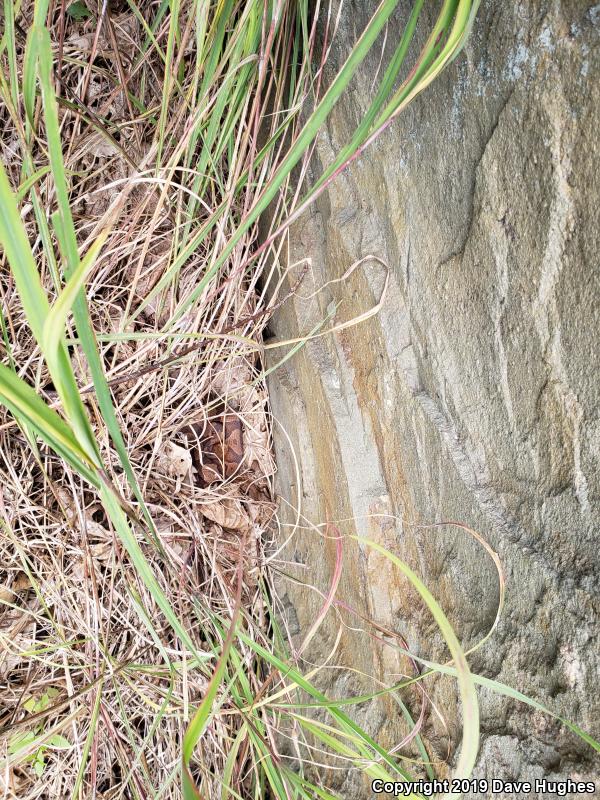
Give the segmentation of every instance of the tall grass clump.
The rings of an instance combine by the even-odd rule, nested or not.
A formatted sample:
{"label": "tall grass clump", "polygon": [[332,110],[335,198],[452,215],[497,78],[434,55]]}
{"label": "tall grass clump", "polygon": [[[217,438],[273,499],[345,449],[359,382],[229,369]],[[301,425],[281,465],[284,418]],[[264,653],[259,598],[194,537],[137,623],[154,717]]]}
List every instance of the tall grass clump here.
{"label": "tall grass clump", "polygon": [[[416,0],[373,93],[373,102],[350,140],[316,184],[307,187],[304,177],[314,138],[371,49],[381,47],[382,32],[398,1],[382,0],[336,77],[325,86],[322,71],[337,21],[318,1],[288,0],[120,2],[3,0],[0,86],[0,237],[1,253],[0,474],[0,786],[6,798],[328,798],[334,795],[307,767],[324,752],[373,778],[401,780],[432,772],[418,730],[413,735],[426,770],[381,747],[352,717],[352,707],[442,672],[455,676],[462,705],[463,739],[454,772],[466,778],[475,763],[479,734],[476,684],[489,682],[470,673],[467,657],[433,595],[393,553],[384,554],[415,586],[445,637],[451,659],[446,665],[425,663],[412,680],[367,696],[332,702],[321,693],[290,649],[273,609],[268,559],[270,523],[275,513],[269,415],[261,357],[263,329],[281,302],[287,226],[459,53],[474,21],[477,0],[444,0],[416,62],[407,60],[425,2]],[[281,740],[293,729],[297,760],[282,755]],[[317,47],[317,17],[329,21]],[[336,603],[334,585],[318,621]]]}

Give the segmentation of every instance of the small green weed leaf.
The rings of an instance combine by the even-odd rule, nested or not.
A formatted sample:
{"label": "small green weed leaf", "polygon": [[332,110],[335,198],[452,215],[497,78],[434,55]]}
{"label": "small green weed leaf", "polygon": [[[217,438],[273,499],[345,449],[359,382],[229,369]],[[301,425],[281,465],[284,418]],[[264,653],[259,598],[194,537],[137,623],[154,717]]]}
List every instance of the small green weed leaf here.
{"label": "small green weed leaf", "polygon": [[48,746],[57,749],[70,749],[72,745],[65,737],[59,734],[54,734],[48,741]]}
{"label": "small green weed leaf", "polygon": [[24,701],[23,705],[24,709],[31,713],[35,712],[38,709],[36,708],[37,704],[35,697],[33,696]]}
{"label": "small green weed leaf", "polygon": [[66,12],[73,20],[80,21],[92,17],[92,12],[87,7],[85,3],[81,0],[77,0],[67,7]]}
{"label": "small green weed leaf", "polygon": [[35,738],[35,734],[33,731],[29,731],[23,734],[17,734],[9,741],[8,751],[11,756],[19,752],[30,744]]}
{"label": "small green weed leaf", "polygon": [[33,767],[35,773],[39,778],[43,774],[45,767],[45,761],[42,747],[38,752],[35,759]]}

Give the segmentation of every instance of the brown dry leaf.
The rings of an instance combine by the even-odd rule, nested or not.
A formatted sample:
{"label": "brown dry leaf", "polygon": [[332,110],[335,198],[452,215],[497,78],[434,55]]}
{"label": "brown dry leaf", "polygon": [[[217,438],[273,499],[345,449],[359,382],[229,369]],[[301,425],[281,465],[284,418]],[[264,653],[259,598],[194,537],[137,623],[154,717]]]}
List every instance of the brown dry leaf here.
{"label": "brown dry leaf", "polygon": [[222,527],[231,530],[236,530],[244,532],[250,530],[252,526],[252,522],[238,499],[232,498],[224,498],[217,501],[203,503],[200,508],[202,514],[210,520],[216,523]]}
{"label": "brown dry leaf", "polygon": [[92,155],[96,158],[100,158],[104,159],[113,157],[119,154],[119,150],[113,143],[100,133],[95,132],[85,140],[85,148],[89,156]]}
{"label": "brown dry leaf", "polygon": [[29,590],[31,587],[31,582],[28,576],[25,572],[19,572],[15,578],[12,585],[12,589],[14,593],[16,593]]}
{"label": "brown dry leaf", "polygon": [[0,677],[4,677],[12,671],[23,661],[23,656],[19,654],[28,648],[31,642],[35,625],[28,613],[10,608],[9,613],[3,614],[0,626]]}
{"label": "brown dry leaf", "polygon": [[176,492],[180,490],[182,482],[187,478],[192,476],[193,467],[192,456],[189,450],[172,442],[169,441],[162,443],[156,463],[157,471],[176,479]]}
{"label": "brown dry leaf", "polygon": [[246,359],[240,356],[238,356],[227,360],[220,361],[215,364],[214,373],[211,379],[212,388],[215,393],[224,398],[235,393],[252,382],[252,371]]}
{"label": "brown dry leaf", "polygon": [[14,592],[6,586],[0,586],[0,606],[5,603],[12,602],[14,596]]}
{"label": "brown dry leaf", "polygon": [[30,580],[25,573],[21,572],[16,575],[10,587],[6,585],[0,586],[0,677],[4,678],[22,662],[23,658],[19,654],[19,643],[23,640],[25,648],[30,641],[34,626],[30,616],[22,610],[6,605],[19,606],[26,595],[18,596],[31,588]]}
{"label": "brown dry leaf", "polygon": [[108,541],[90,545],[90,551],[92,558],[102,562],[107,562],[111,557],[113,550],[113,545],[112,541]]}
{"label": "brown dry leaf", "polygon": [[[114,30],[120,57],[125,66],[133,57],[132,47],[135,43],[134,38],[139,28],[139,24],[134,16],[130,14],[123,14],[118,17],[112,19]],[[96,33],[92,31],[84,34],[73,34],[66,40],[65,45],[70,49],[84,54],[89,57],[91,53]],[[98,40],[96,52],[96,58],[114,60],[115,55],[105,26],[103,26]]]}
{"label": "brown dry leaf", "polygon": [[231,478],[238,472],[243,461],[244,452],[243,431],[242,422],[237,414],[229,413],[224,413],[217,419],[211,420],[207,423],[201,443],[201,473],[204,484],[208,485],[216,481]]}
{"label": "brown dry leaf", "polygon": [[264,392],[254,387],[248,386],[243,394],[242,418],[244,422],[244,457],[246,465],[253,469],[257,475],[262,476],[274,475],[275,467],[270,444],[268,420],[266,412],[266,398]]}
{"label": "brown dry leaf", "polygon": [[[90,553],[93,558],[101,562],[108,560],[112,551],[113,541],[111,532],[104,526],[93,519],[94,512],[100,508],[97,504],[86,508],[83,512],[86,537],[90,543]],[[57,493],[69,524],[78,531],[81,527],[81,517],[75,506],[74,497],[63,487],[57,487]],[[69,574],[71,579],[84,580],[83,564],[81,560],[76,560]]]}
{"label": "brown dry leaf", "polygon": [[65,514],[67,521],[72,524],[74,523],[77,517],[77,513],[75,507],[75,502],[72,494],[64,486],[57,486],[55,491],[62,510]]}

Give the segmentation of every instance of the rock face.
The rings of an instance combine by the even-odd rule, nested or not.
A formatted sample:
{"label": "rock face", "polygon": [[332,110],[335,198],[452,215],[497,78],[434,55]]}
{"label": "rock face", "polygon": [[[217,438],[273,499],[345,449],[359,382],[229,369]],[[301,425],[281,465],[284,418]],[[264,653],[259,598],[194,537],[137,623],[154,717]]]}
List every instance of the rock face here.
{"label": "rock face", "polygon": [[[600,6],[578,1],[483,2],[466,51],[345,174],[292,229],[291,263],[310,258],[310,269],[296,297],[280,310],[272,327],[278,340],[306,334],[342,300],[334,322],[350,320],[378,302],[386,271],[374,258],[310,298],[311,292],[340,277],[357,260],[373,254],[389,266],[389,286],[382,310],[363,324],[311,341],[270,376],[272,407],[277,421],[276,443],[283,521],[293,525],[298,504],[306,519],[285,550],[290,572],[325,593],[331,582],[336,560],[336,543],[308,525],[335,521],[342,534],[366,534],[392,550],[418,573],[445,611],[465,648],[475,645],[493,625],[499,596],[497,571],[489,554],[466,530],[451,525],[428,530],[417,526],[454,519],[478,531],[500,557],[506,576],[506,604],[494,635],[469,660],[474,671],[517,688],[595,735],[600,735],[599,674],[600,624],[598,534],[600,482],[599,220]],[[538,777],[593,779],[599,774],[593,751],[552,718],[486,690],[481,690],[482,739],[476,777],[533,780]],[[432,618],[404,578],[384,557],[346,538],[339,596],[357,612],[400,634],[419,657],[447,660],[448,655]],[[331,664],[344,664],[375,677],[370,681],[348,671],[324,670],[320,682],[332,697],[390,684],[414,669],[396,651],[355,630],[344,630]],[[380,54],[367,64],[318,139],[312,177],[333,158],[367,107]],[[425,725],[431,756],[443,760],[460,745],[461,722],[455,681],[439,677],[426,687],[441,716],[428,709]],[[387,747],[401,740],[409,728],[397,704],[389,699],[354,713]],[[284,580],[279,588],[300,642],[323,604],[323,595]],[[376,3],[346,0],[332,65],[341,62]],[[340,622],[333,610],[304,655],[317,664],[329,657]],[[346,769],[333,772],[331,780],[346,797],[372,797],[368,784]],[[404,696],[413,717],[419,716],[421,696],[415,691]],[[387,42],[397,42],[403,14],[391,22]],[[358,629],[362,621],[343,611],[343,620]],[[282,543],[292,529],[281,527]],[[290,283],[302,267],[290,269]]]}

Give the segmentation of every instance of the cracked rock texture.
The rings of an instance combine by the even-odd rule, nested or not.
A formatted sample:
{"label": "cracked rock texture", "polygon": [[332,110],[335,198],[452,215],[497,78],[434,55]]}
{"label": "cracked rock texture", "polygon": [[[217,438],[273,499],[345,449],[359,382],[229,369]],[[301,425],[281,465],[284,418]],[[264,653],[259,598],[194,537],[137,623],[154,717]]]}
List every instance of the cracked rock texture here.
{"label": "cracked rock texture", "polygon": [[[278,340],[306,334],[341,300],[335,322],[348,320],[376,304],[386,274],[380,263],[370,259],[347,278],[309,295],[365,256],[375,255],[389,265],[389,286],[383,309],[365,323],[311,342],[273,373],[271,383],[281,495],[313,524],[335,521],[343,534],[367,534],[396,553],[418,573],[442,605],[465,648],[475,645],[493,624],[499,597],[497,572],[488,553],[467,531],[450,525],[428,530],[416,526],[455,519],[478,531],[500,557],[506,576],[506,605],[494,636],[471,657],[472,670],[521,690],[596,736],[600,735],[598,499],[600,492],[599,238],[600,6],[577,0],[504,3],[483,2],[470,42],[458,59],[351,168],[341,176],[292,230],[291,263],[310,257],[311,266],[296,298],[281,309],[272,326]],[[476,777],[533,780],[537,777],[595,780],[600,772],[592,750],[549,716],[481,689],[482,741]],[[361,614],[402,635],[413,653],[443,661],[449,657],[430,615],[398,571],[380,554],[346,539],[339,596]],[[331,664],[347,664],[359,672],[323,669],[320,683],[332,698],[386,685],[415,670],[397,651],[353,630],[344,630]],[[456,757],[462,727],[455,683],[447,677],[425,684],[440,716],[427,709],[424,726],[431,758],[447,761],[447,775]],[[314,179],[344,143],[368,105],[379,55],[368,62],[320,136],[312,166]],[[326,593],[334,571],[335,545],[305,523],[285,549],[289,572]],[[352,712],[387,747],[402,740],[409,728],[398,705],[390,698]],[[323,595],[283,579],[280,588],[290,624],[300,644],[323,604]],[[376,4],[346,1],[332,63],[341,62]],[[332,612],[303,655],[319,664],[330,655],[340,622]],[[368,784],[344,766],[328,776],[345,797],[371,797]],[[403,696],[414,718],[419,717],[421,696],[414,688]],[[403,20],[400,13],[388,30],[388,46],[397,41]],[[295,513],[284,501],[281,519],[293,524]],[[358,629],[361,620],[343,611],[342,620]],[[303,265],[291,267],[290,284]]]}

